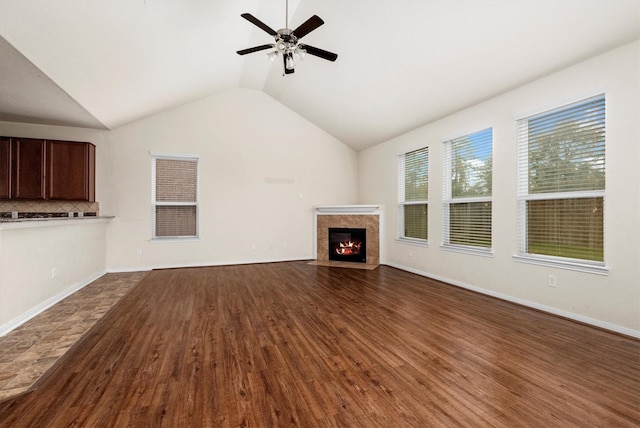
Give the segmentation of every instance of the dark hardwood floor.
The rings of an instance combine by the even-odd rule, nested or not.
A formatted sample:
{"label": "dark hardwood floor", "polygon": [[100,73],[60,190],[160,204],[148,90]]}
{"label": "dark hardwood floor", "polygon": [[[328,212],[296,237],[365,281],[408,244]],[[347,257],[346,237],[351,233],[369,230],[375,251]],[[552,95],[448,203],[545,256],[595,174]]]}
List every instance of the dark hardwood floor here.
{"label": "dark hardwood floor", "polygon": [[0,404],[0,427],[232,427],[236,426],[367,427],[485,426],[508,427],[631,427],[640,425],[640,342],[384,266],[372,271],[314,266],[301,262],[151,271],[46,374],[31,392]]}

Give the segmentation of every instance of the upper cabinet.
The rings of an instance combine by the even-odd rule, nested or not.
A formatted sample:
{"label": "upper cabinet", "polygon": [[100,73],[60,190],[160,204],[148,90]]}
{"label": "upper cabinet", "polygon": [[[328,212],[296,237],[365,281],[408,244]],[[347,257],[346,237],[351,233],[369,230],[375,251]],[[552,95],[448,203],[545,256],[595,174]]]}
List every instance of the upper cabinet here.
{"label": "upper cabinet", "polygon": [[60,200],[95,201],[95,146],[91,143],[5,137],[0,137],[0,199],[47,200]]}
{"label": "upper cabinet", "polygon": [[12,138],[12,184],[11,199],[30,199],[32,200],[45,199],[45,140],[33,139]]}
{"label": "upper cabinet", "polygon": [[0,137],[0,199],[8,199],[11,195],[11,141],[9,137]]}
{"label": "upper cabinet", "polygon": [[81,143],[61,141],[47,141],[46,150],[47,181],[46,198],[54,200],[74,200],[95,201],[95,145],[88,143]]}

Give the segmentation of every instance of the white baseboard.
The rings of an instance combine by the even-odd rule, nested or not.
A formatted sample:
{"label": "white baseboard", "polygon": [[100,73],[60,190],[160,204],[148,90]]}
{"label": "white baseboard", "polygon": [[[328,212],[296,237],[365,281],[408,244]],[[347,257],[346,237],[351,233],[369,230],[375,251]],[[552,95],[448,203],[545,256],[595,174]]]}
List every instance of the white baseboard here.
{"label": "white baseboard", "polygon": [[73,285],[36,306],[14,319],[5,324],[0,326],[0,337],[1,337],[28,321],[65,298],[69,296],[107,273],[105,270],[79,281]]}
{"label": "white baseboard", "polygon": [[287,262],[311,260],[309,256],[303,256],[305,257],[280,259],[254,260],[244,260],[236,261],[214,262],[191,263],[181,264],[162,264],[149,266],[127,267],[114,267],[106,269],[108,273],[120,273],[131,272],[150,271],[156,269],[194,268],[200,267],[221,266],[241,265],[250,264],[257,264],[272,263]]}
{"label": "white baseboard", "polygon": [[556,315],[617,333],[636,338],[640,338],[640,331],[602,321],[549,306],[525,300],[505,294],[482,288],[429,273],[394,263],[390,262],[384,264],[395,268],[440,281],[462,288],[466,289],[503,300],[515,303],[548,313]]}
{"label": "white baseboard", "polygon": [[114,268],[108,268],[106,272],[109,273],[124,273],[143,272],[150,271],[156,268],[152,267],[144,266],[138,266],[140,267],[136,267]]}

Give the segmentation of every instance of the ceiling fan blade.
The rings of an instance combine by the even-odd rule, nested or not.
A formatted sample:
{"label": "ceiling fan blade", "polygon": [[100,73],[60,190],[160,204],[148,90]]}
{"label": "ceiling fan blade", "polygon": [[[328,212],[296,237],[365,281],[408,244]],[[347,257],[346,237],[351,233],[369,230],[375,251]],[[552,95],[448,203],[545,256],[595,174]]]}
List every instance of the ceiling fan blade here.
{"label": "ceiling fan blade", "polygon": [[248,13],[244,13],[240,15],[242,17],[255,25],[263,30],[269,34],[273,36],[277,36],[277,32],[258,19],[252,15]]}
{"label": "ceiling fan blade", "polygon": [[293,30],[292,34],[298,39],[303,37],[320,26],[324,24],[324,22],[321,18],[316,15],[314,15],[306,21],[294,30]]}
{"label": "ceiling fan blade", "polygon": [[308,45],[300,44],[299,47],[305,50],[308,54],[316,56],[333,62],[337,59],[338,55],[334,53],[318,48]]}
{"label": "ceiling fan blade", "polygon": [[266,45],[262,45],[242,50],[237,51],[237,54],[242,55],[244,55],[255,52],[268,49],[274,47],[274,45],[272,44],[264,44]]}

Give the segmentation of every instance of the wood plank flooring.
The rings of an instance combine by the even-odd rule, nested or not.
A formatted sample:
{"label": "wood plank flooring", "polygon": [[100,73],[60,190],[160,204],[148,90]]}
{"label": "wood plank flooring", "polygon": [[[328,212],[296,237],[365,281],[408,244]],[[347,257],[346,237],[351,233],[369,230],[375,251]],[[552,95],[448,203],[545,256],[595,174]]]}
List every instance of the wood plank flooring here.
{"label": "wood plank flooring", "polygon": [[313,266],[303,262],[282,263],[152,271],[106,314],[28,393],[0,404],[0,427],[233,427],[299,426],[304,427],[425,427],[432,426],[505,427],[528,426],[631,427],[640,425],[640,342],[384,266],[372,271]]}

